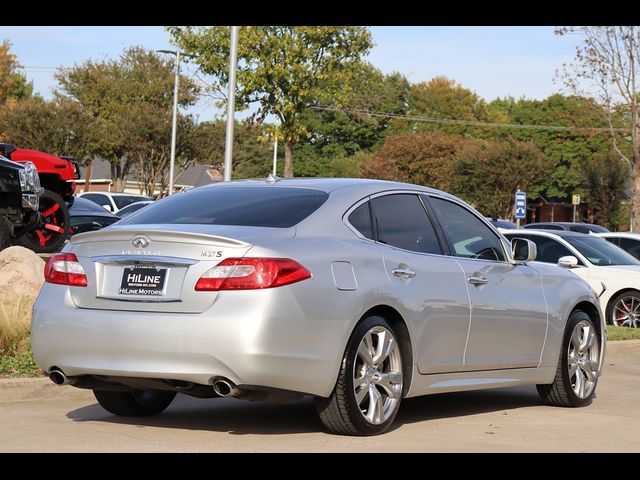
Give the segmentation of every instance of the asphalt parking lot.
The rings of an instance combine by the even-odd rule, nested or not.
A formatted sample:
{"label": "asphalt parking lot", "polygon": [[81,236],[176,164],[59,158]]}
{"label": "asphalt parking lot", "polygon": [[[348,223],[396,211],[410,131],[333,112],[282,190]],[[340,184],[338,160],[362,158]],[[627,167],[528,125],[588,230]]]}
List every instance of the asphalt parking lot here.
{"label": "asphalt parking lot", "polygon": [[591,406],[580,409],[565,409],[541,405],[534,386],[472,392],[443,394],[405,400],[392,431],[382,436],[365,438],[333,436],[323,432],[311,400],[306,399],[290,405],[272,405],[229,399],[202,400],[179,395],[169,409],[159,417],[136,419],[117,418],[101,409],[90,392],[67,387],[55,387],[44,380],[19,382],[0,380],[0,452],[437,452],[640,452],[640,341],[608,346],[605,375],[600,379],[596,398]]}

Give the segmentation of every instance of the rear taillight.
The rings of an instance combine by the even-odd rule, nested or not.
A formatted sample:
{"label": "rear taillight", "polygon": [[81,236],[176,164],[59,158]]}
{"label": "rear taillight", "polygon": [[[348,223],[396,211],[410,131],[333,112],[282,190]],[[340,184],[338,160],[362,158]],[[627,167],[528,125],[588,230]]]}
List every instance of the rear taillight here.
{"label": "rear taillight", "polygon": [[59,253],[50,256],[46,262],[44,272],[45,281],[49,283],[83,287],[87,287],[87,278],[83,268],[75,254],[71,253]]}
{"label": "rear taillight", "polygon": [[282,258],[228,258],[206,272],[198,281],[195,287],[195,291],[242,290],[272,288],[286,285],[310,278],[311,274],[307,269],[294,260]]}

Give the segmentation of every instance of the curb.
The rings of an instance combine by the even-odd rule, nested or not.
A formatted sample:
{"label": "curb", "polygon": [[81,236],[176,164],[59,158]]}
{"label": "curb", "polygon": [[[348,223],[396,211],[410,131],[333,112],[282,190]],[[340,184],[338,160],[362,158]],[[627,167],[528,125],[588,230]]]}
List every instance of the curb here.
{"label": "curb", "polygon": [[20,378],[0,379],[0,403],[52,400],[68,400],[81,399],[93,400],[94,398],[91,390],[77,388],[69,386],[58,386],[54,384],[47,377],[40,377],[38,378]]}
{"label": "curb", "polygon": [[[37,378],[20,378],[0,379],[0,403],[54,400],[83,400],[94,401],[94,397],[91,390],[77,388],[70,386],[60,386],[54,385],[47,377],[41,377]],[[640,340],[624,340],[620,341],[611,341],[607,342],[606,351],[605,355],[610,354],[640,354]]]}

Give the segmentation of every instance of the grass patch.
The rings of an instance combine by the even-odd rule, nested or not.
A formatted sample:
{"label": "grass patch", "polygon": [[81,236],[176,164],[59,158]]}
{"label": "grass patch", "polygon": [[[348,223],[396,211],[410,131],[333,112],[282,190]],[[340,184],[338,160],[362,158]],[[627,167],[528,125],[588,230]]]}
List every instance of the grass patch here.
{"label": "grass patch", "polygon": [[0,297],[0,377],[18,377],[43,375],[41,371],[37,366],[33,358],[30,346],[29,332],[31,317],[31,312],[35,297],[22,295],[22,296]]}
{"label": "grass patch", "polygon": [[607,325],[607,336],[608,340],[640,340],[640,328],[618,327],[619,326]]}

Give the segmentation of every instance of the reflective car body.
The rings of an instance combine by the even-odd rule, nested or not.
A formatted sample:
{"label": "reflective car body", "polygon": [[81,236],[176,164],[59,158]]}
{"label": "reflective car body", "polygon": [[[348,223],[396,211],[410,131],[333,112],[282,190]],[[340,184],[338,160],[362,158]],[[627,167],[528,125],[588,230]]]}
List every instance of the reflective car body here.
{"label": "reflective car body", "polygon": [[112,224],[120,220],[120,217],[113,214],[102,207],[91,201],[78,196],[69,210],[70,218],[70,225],[71,229],[70,236],[91,231],[99,230]]}
{"label": "reflective car body", "polygon": [[587,234],[590,233],[604,233],[609,231],[604,227],[599,225],[579,222],[539,222],[537,223],[529,223],[524,225],[523,228],[528,229],[546,230],[565,231],[570,231]]}
{"label": "reflective car body", "polygon": [[[46,372],[59,368],[68,377],[96,376],[109,381],[120,378],[159,379],[187,394],[192,386],[211,386],[216,378],[228,378],[242,390],[286,391],[328,397],[334,388],[351,334],[362,319],[375,313],[402,327],[404,396],[534,383],[547,384],[554,380],[566,320],[577,307],[589,312],[603,332],[603,319],[595,292],[576,275],[551,265],[515,262],[508,242],[486,219],[456,197],[430,188],[394,182],[345,179],[312,179],[271,181],[239,181],[197,188],[159,201],[104,231],[76,235],[63,251],[75,254],[86,275],[87,287],[45,284],[34,306],[31,337],[35,360]],[[286,286],[247,290],[196,291],[197,282],[228,258],[291,259],[303,266],[311,275]],[[119,293],[131,264],[166,270],[167,280],[161,296],[149,297]],[[225,211],[225,199],[236,204]]]}

